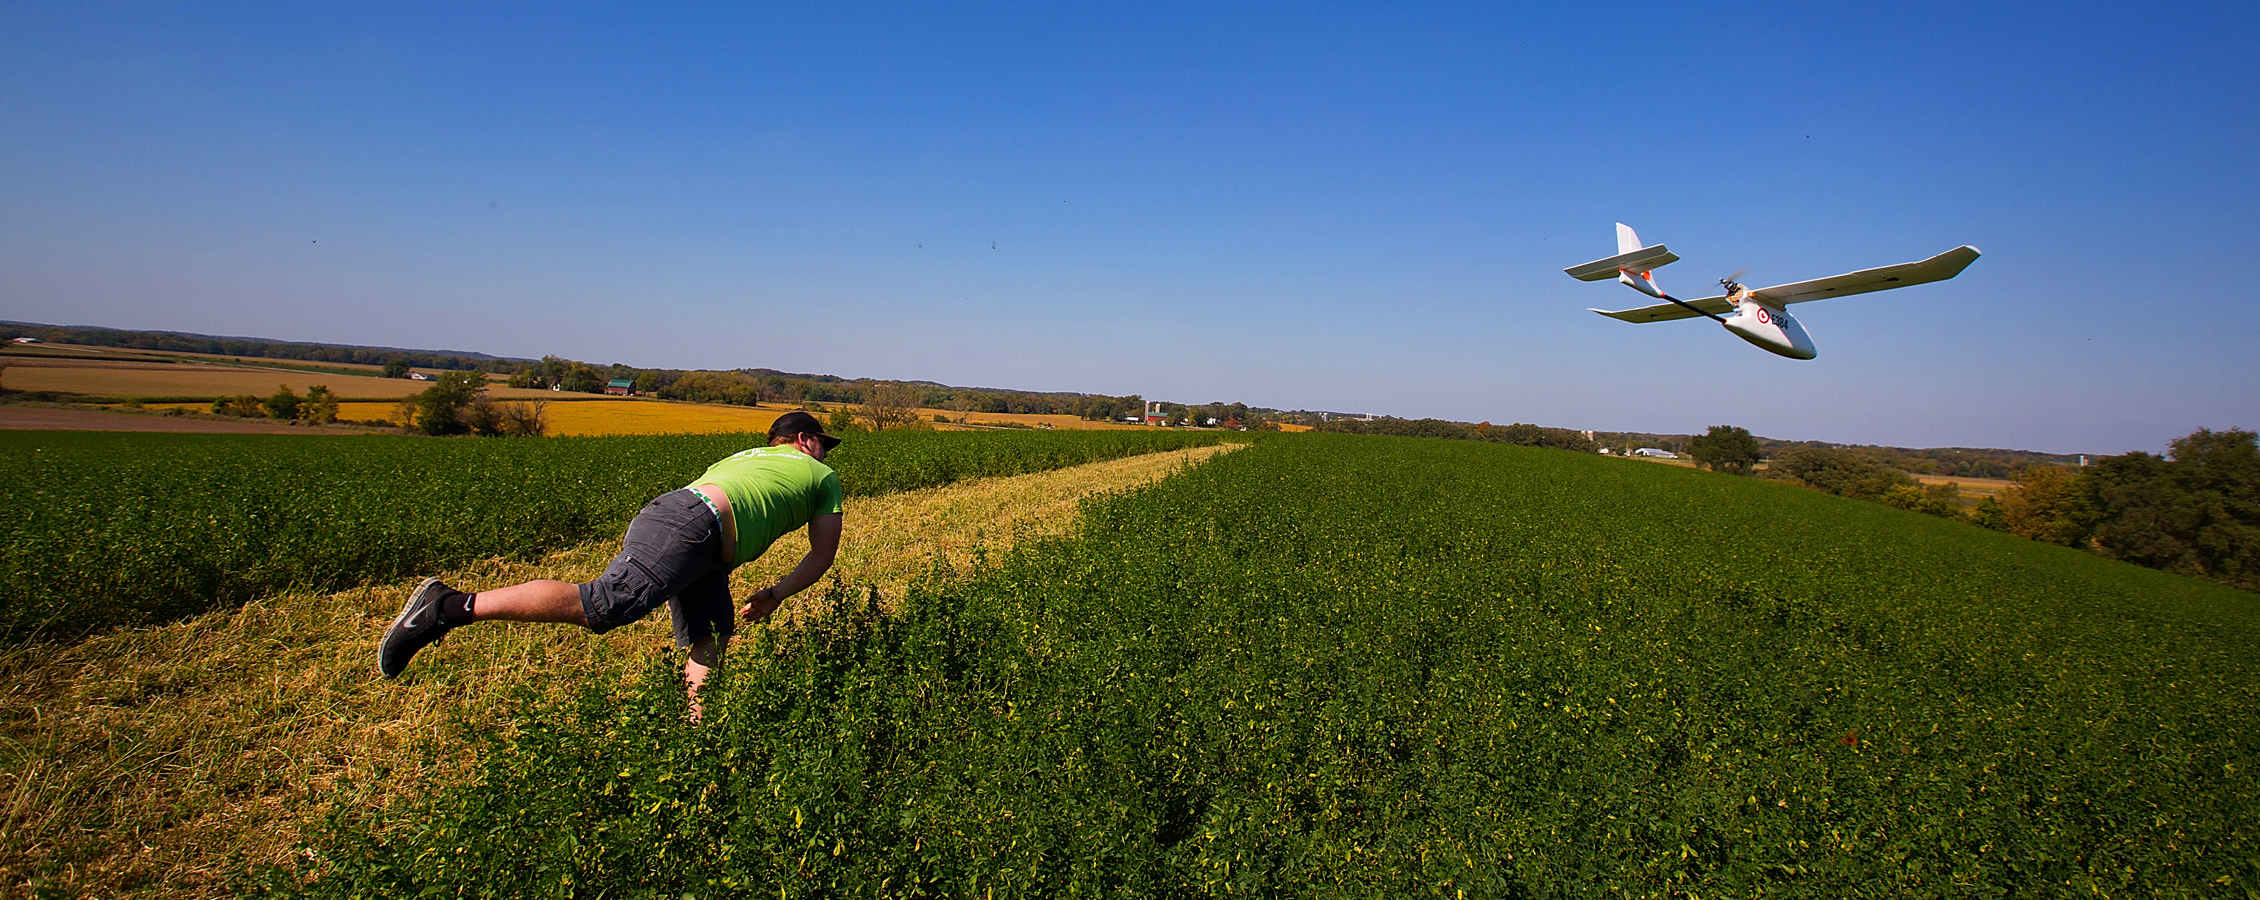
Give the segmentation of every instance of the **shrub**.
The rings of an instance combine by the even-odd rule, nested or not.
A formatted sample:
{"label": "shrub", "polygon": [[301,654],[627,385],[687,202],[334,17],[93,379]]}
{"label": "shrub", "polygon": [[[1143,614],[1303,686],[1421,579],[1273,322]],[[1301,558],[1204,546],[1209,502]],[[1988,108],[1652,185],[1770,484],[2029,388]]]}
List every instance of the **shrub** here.
{"label": "shrub", "polygon": [[302,399],[286,385],[279,385],[277,392],[261,402],[261,406],[267,416],[274,419],[291,420],[298,418],[298,410]]}
{"label": "shrub", "polygon": [[234,397],[223,397],[216,401],[211,410],[213,414],[241,417],[259,417],[265,415],[264,401],[254,395],[245,394]]}

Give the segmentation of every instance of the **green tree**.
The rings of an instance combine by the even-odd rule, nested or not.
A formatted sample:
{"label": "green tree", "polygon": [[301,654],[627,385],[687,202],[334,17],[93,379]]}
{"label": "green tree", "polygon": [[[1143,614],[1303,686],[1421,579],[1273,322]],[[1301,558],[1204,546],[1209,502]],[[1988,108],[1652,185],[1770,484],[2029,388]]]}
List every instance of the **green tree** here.
{"label": "green tree", "polygon": [[1793,479],[1809,487],[1829,493],[1864,500],[1879,500],[1894,487],[1914,485],[1913,479],[1904,472],[1868,455],[1834,448],[1805,447],[1777,455],[1768,471],[1775,477]]}
{"label": "green tree", "polygon": [[288,420],[296,419],[302,399],[286,385],[279,385],[277,392],[260,403],[269,418]]}
{"label": "green tree", "polygon": [[1945,518],[1963,518],[1959,504],[1960,490],[1958,483],[1949,482],[1941,484],[1918,485],[1911,483],[1893,485],[1877,498],[1879,502],[1899,508]]}
{"label": "green tree", "polygon": [[1968,518],[1972,523],[1988,529],[2003,531],[2008,530],[2004,509],[1994,496],[1983,497],[1971,512]]}
{"label": "green tree", "polygon": [[593,368],[584,363],[571,362],[559,383],[564,391],[600,394],[604,391],[607,380]]}
{"label": "green tree", "polygon": [[408,377],[410,372],[410,363],[405,357],[395,357],[384,364],[382,377],[394,379],[404,379]]}
{"label": "green tree", "polygon": [[2086,547],[2094,527],[2094,517],[2078,470],[2054,465],[2037,464],[2026,467],[2018,476],[2017,483],[2000,494],[2007,531],[2022,537],[2072,547]]}
{"label": "green tree", "polygon": [[439,373],[432,385],[417,396],[416,425],[426,433],[434,435],[460,434],[469,428],[459,415],[475,401],[482,398],[485,390],[483,373],[458,370]]}
{"label": "green tree", "polygon": [[855,414],[848,407],[842,406],[830,411],[825,420],[825,425],[827,432],[835,434],[856,429]]}
{"label": "green tree", "polygon": [[2253,432],[2234,429],[2220,433],[2204,429],[2171,442],[2170,460],[2139,452],[2106,458],[2081,472],[2082,499],[2092,516],[2095,548],[2103,555],[2154,568],[2207,578],[2251,590],[2260,590],[2260,452]]}
{"label": "green tree", "polygon": [[339,402],[335,395],[324,385],[315,385],[310,387],[306,397],[298,406],[297,417],[318,424],[324,424],[337,421],[339,410]]}
{"label": "green tree", "polygon": [[1705,434],[1689,439],[1686,451],[1706,469],[1740,475],[1750,474],[1759,458],[1760,448],[1756,439],[1746,429],[1736,426],[1712,425]]}

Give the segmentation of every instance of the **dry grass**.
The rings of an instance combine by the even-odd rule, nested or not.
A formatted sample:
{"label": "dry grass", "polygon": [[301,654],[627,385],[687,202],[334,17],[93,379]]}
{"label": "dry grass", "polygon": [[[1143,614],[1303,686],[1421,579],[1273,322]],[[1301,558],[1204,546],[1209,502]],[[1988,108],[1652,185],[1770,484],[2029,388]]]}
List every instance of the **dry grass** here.
{"label": "dry grass", "polygon": [[1956,477],[1918,474],[1913,476],[1919,482],[1925,484],[1938,484],[1953,483],[1958,484],[1964,497],[1975,498],[1995,496],[2001,491],[2015,484],[2015,480],[1973,477]]}
{"label": "dry grass", "polygon": [[[465,630],[423,652],[403,679],[384,682],[374,672],[375,641],[413,583],[404,582],[324,595],[285,595],[163,626],[100,635],[73,646],[17,652],[0,660],[0,772],[0,892],[28,892],[35,885],[84,895],[224,896],[247,868],[283,859],[333,803],[377,817],[395,801],[469,772],[474,748],[465,731],[505,727],[520,690],[561,693],[593,679],[618,679],[670,644],[665,613],[601,637],[562,627],[503,624]],[[962,572],[976,549],[1066,532],[1084,496],[1143,484],[1228,448],[1208,447],[850,502],[837,578],[874,584],[891,599],[939,557]],[[487,589],[538,577],[583,581],[599,572],[617,548],[607,540],[524,564],[495,560],[445,575],[460,588]],[[773,581],[806,550],[798,534],[738,571],[732,582],[741,594]]]}

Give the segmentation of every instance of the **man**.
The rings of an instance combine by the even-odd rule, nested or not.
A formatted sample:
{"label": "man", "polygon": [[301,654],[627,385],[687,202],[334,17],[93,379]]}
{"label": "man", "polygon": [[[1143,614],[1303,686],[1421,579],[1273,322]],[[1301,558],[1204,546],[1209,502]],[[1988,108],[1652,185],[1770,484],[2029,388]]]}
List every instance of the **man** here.
{"label": "man", "polygon": [[817,582],[834,562],[841,533],[842,487],[837,475],[821,461],[840,439],[824,433],[813,415],[797,411],[779,417],[768,431],[769,445],[740,452],[713,465],[689,486],[653,499],[629,524],[622,551],[599,578],[583,585],[543,579],[476,594],[457,591],[430,577],[416,589],[380,643],[380,670],[388,678],[397,676],[419,649],[442,639],[452,629],[487,620],[571,623],[598,633],[641,619],[664,602],[672,608],[676,646],[690,650],[684,669],[694,718],[700,713],[698,692],[734,632],[728,578],[734,566],[759,557],[777,538],[806,525],[812,549],[784,579],[755,593],[739,612],[749,621],[764,622],[784,599]]}

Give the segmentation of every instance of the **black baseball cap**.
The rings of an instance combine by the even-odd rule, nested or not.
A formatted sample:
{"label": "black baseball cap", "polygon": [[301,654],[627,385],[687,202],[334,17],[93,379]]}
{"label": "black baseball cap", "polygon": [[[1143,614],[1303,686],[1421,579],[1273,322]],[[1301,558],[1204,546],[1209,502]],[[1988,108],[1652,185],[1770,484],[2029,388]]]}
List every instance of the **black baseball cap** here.
{"label": "black baseball cap", "polygon": [[801,434],[812,434],[820,440],[826,451],[834,448],[841,442],[841,438],[824,433],[821,425],[815,417],[804,411],[793,411],[783,415],[774,421],[767,433],[772,442],[778,438],[795,436]]}

